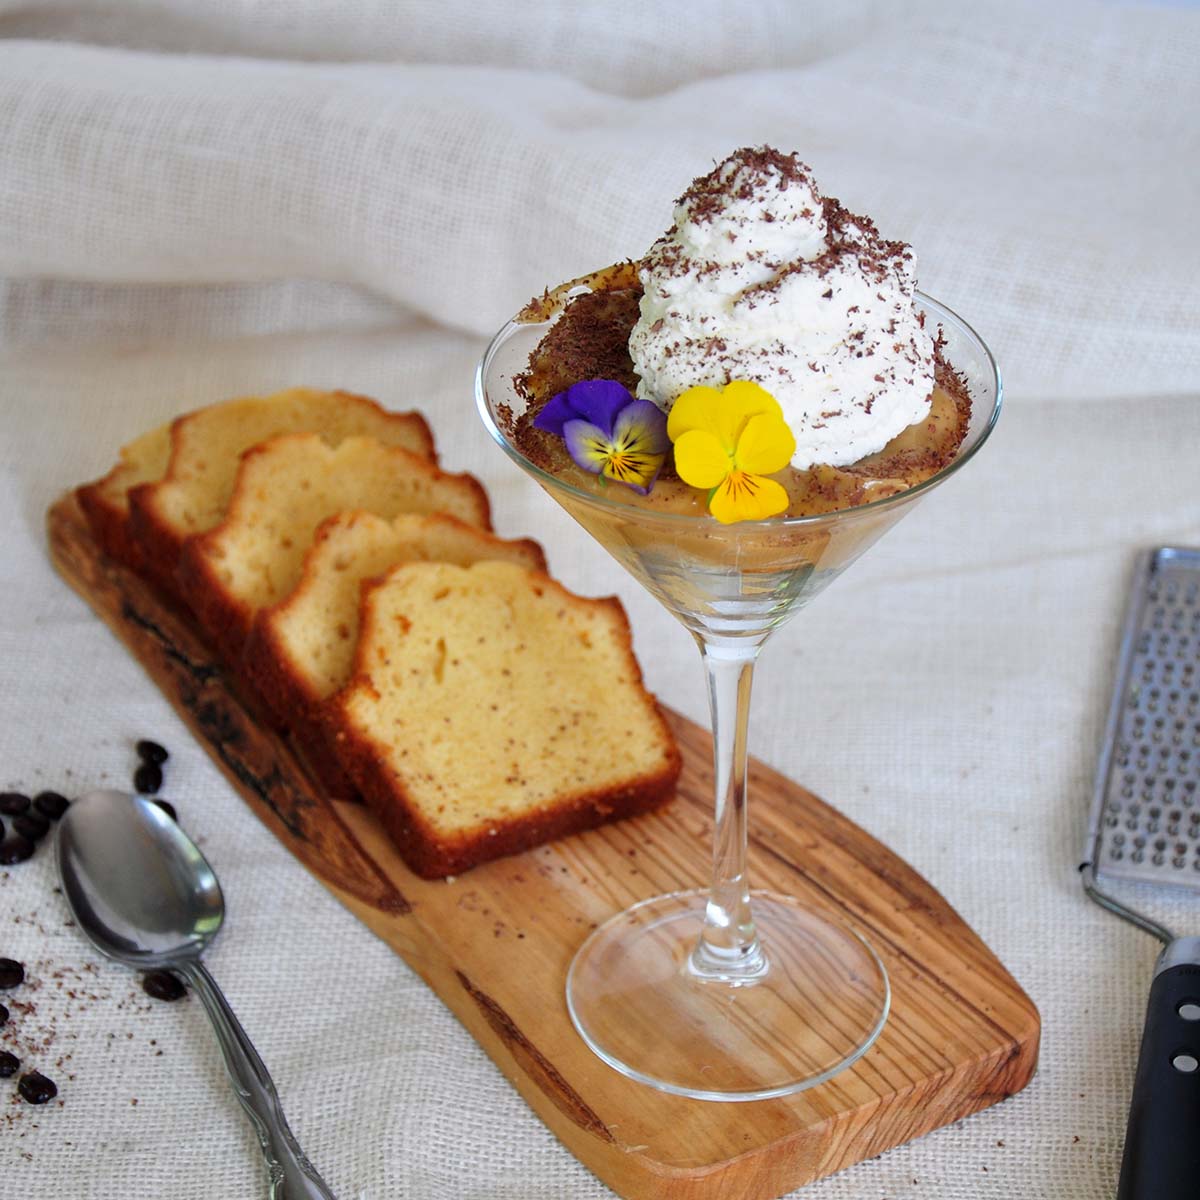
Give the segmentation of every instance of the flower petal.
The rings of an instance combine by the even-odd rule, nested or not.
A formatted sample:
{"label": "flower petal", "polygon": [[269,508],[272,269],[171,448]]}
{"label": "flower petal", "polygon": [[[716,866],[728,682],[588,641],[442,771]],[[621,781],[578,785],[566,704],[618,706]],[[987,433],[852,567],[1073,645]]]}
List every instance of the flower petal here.
{"label": "flower petal", "polygon": [[584,470],[597,474],[602,472],[614,448],[606,431],[587,421],[576,417],[565,422],[562,427],[562,434],[567,449],[574,462]]}
{"label": "flower petal", "polygon": [[606,477],[621,483],[644,495],[650,492],[665,459],[665,455],[652,455],[633,453],[614,453],[605,464],[602,474]]}
{"label": "flower petal", "polygon": [[706,489],[718,486],[732,471],[731,457],[717,437],[705,430],[693,429],[681,434],[675,442],[675,466],[680,478],[692,486]]}
{"label": "flower petal", "polygon": [[688,389],[677,398],[668,415],[667,433],[673,442],[677,442],[685,434],[692,431],[702,431],[714,437],[731,455],[736,444],[742,418],[726,400],[721,390],[704,386],[697,386]]}
{"label": "flower petal", "polygon": [[733,380],[725,386],[723,393],[727,402],[736,410],[743,421],[760,414],[770,414],[783,421],[782,410],[777,400],[767,391],[755,382],[742,380]]}
{"label": "flower petal", "polygon": [[579,382],[571,386],[566,393],[567,402],[576,414],[603,430],[607,436],[611,437],[616,416],[626,406],[633,402],[633,397],[625,386],[616,381],[607,379],[593,379]]}
{"label": "flower petal", "polygon": [[566,391],[559,393],[546,403],[535,417],[533,423],[534,427],[551,433],[557,436],[563,436],[563,426],[566,421],[574,419],[578,416],[570,406]]}
{"label": "flower petal", "polygon": [[761,476],[735,470],[714,491],[709,504],[710,513],[721,523],[727,524],[745,520],[760,520],[786,511],[789,501],[785,489],[774,480]]}
{"label": "flower petal", "polygon": [[632,400],[618,413],[612,427],[612,440],[615,446],[621,449],[644,454],[665,455],[670,446],[666,430],[666,417],[654,403],[643,400]]}
{"label": "flower petal", "polygon": [[734,458],[737,469],[761,475],[771,475],[787,466],[796,448],[795,438],[783,419],[767,412],[751,417],[747,422],[738,440]]}

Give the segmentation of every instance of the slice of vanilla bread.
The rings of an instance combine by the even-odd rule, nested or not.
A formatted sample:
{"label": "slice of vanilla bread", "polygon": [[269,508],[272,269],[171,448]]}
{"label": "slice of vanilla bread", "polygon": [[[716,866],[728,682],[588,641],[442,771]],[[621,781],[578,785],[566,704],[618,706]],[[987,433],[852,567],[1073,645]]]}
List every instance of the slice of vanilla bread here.
{"label": "slice of vanilla bread", "polygon": [[644,689],[624,612],[616,598],[596,600],[577,597],[539,571],[504,562],[481,562],[469,567],[429,563],[402,564],[363,594],[360,637],[351,682],[326,703],[325,713],[339,758],[411,868],[428,879],[444,876],[559,836],[650,809],[670,797],[681,765],[677,748],[654,698]]}
{"label": "slice of vanilla bread", "polygon": [[445,473],[424,458],[369,437],[349,437],[333,448],[315,433],[296,433],[270,439],[243,453],[229,506],[222,521],[210,531],[186,539],[176,582],[200,623],[229,662],[238,663],[256,611],[287,596],[298,583],[306,553],[321,522],[342,510],[365,509],[388,519],[403,513],[444,512],[476,527],[490,530],[488,501],[482,486],[472,476]]}
{"label": "slice of vanilla bread", "polygon": [[402,514],[389,521],[365,510],[339,513],[322,523],[305,558],[300,582],[283,601],[259,610],[247,652],[246,663],[263,696],[281,695],[281,716],[323,700],[348,681],[358,639],[361,584],[406,561],[444,562],[464,566],[487,560],[507,561],[543,571],[546,564],[540,545],[531,540],[506,541],[445,514]]}
{"label": "slice of vanilla bread", "polygon": [[507,541],[444,514],[403,514],[389,521],[365,510],[340,513],[322,523],[306,556],[299,584],[283,601],[259,610],[246,646],[242,667],[260,697],[301,748],[326,791],[337,798],[356,799],[327,744],[319,704],[349,680],[358,638],[362,584],[404,561],[435,561],[465,565],[484,560],[506,561],[543,570],[546,564],[541,547],[532,540]]}
{"label": "slice of vanilla bread", "polygon": [[332,447],[351,436],[366,435],[434,461],[433,439],[425,420],[417,412],[390,413],[371,399],[345,392],[295,388],[274,394],[236,399],[183,415],[172,424],[170,459],[158,477],[148,482],[137,481],[128,496],[133,537],[143,550],[146,567],[170,589],[184,539],[214,527],[223,517],[233,492],[241,453],[270,438],[287,433],[314,432]]}
{"label": "slice of vanilla bread", "polygon": [[76,496],[88,520],[97,543],[106,556],[136,567],[140,559],[137,545],[131,535],[129,525],[130,511],[128,494],[131,487],[160,478],[166,469],[170,454],[170,424],[165,424],[141,436],[121,449],[118,462],[104,477],[76,489]]}

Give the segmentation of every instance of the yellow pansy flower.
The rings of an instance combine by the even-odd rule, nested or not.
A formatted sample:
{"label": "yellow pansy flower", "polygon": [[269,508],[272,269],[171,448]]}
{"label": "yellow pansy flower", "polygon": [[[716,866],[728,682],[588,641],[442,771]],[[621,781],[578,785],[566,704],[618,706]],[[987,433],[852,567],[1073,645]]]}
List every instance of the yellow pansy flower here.
{"label": "yellow pansy flower", "polygon": [[778,402],[757,383],[736,380],[721,389],[704,386],[691,387],[677,399],[668,416],[667,433],[674,445],[675,468],[681,479],[692,486],[710,490],[709,511],[721,523],[763,519],[784,512],[789,504],[785,488],[768,476],[786,467],[795,451],[795,439],[784,420]]}

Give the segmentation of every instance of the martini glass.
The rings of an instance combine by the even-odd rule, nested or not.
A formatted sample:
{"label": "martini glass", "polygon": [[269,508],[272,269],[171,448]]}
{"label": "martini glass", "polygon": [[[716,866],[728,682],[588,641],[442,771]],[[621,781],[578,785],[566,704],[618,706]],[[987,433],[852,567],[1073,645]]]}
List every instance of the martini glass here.
{"label": "martini glass", "polygon": [[[887,1018],[891,994],[884,965],[870,945],[852,928],[787,896],[750,890],[747,868],[747,737],[753,667],[769,635],[828,585],[930,490],[956,472],[982,446],[1000,413],[1001,385],[995,362],[985,344],[966,323],[934,299],[918,293],[918,308],[944,335],[946,356],[968,383],[974,413],[956,458],[929,479],[898,493],[833,513],[721,525],[715,519],[640,508],[616,485],[595,493],[549,474],[526,459],[504,431],[525,406],[513,383],[558,313],[512,320],[495,336],[476,372],[477,404],[495,441],[684,625],[700,649],[708,685],[714,749],[715,821],[709,887],[657,896],[621,912],[595,930],[574,956],[567,979],[567,1004],[576,1029],[594,1052],[617,1071],[671,1093],[704,1100],[745,1101],[786,1095],[823,1082],[858,1059],[876,1040]],[[563,289],[564,302],[581,289]]]}

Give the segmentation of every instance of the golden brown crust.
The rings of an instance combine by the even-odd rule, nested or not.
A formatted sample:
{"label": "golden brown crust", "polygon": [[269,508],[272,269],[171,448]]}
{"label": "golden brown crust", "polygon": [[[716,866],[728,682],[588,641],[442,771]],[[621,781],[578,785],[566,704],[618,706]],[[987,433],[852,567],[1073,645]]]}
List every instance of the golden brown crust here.
{"label": "golden brown crust", "polygon": [[143,482],[160,476],[169,458],[170,439],[169,424],[148,431],[122,447],[117,462],[103,477],[77,488],[76,495],[100,547],[107,556],[136,570],[143,561],[140,546],[132,535],[129,519],[128,492],[140,478]]}
{"label": "golden brown crust", "polygon": [[362,796],[343,768],[330,740],[330,735],[321,718],[312,711],[296,709],[283,726],[312,774],[326,794],[332,799],[349,803],[362,803]]}
{"label": "golden brown crust", "polygon": [[[412,871],[425,878],[438,878],[461,872],[487,861],[528,850],[547,841],[655,809],[672,797],[683,763],[675,738],[655,698],[645,690],[642,670],[633,649],[632,634],[624,607],[617,596],[582,600],[587,606],[608,608],[621,635],[621,646],[633,682],[651,704],[667,759],[660,771],[639,776],[619,786],[571,793],[533,812],[497,820],[486,827],[450,836],[431,828],[378,747],[349,721],[345,706],[355,689],[374,690],[367,664],[369,606],[369,586],[364,584],[361,630],[352,675],[346,687],[318,707],[319,718],[337,759]],[[541,584],[551,587],[577,603],[582,601],[550,576],[537,572]]]}
{"label": "golden brown crust", "polygon": [[[232,666],[240,665],[243,650],[251,629],[254,612],[231,595],[217,575],[209,554],[215,531],[208,534],[196,535],[185,540],[172,583],[172,593],[182,598],[193,613],[199,625],[225,662]],[[157,571],[153,577],[157,583]]]}
{"label": "golden brown crust", "polygon": [[277,605],[261,610],[256,614],[244,648],[242,667],[249,679],[280,721],[288,725],[296,724],[306,710],[320,703],[321,699],[304,676],[292,667],[291,657],[270,620],[270,615]]}
{"label": "golden brown crust", "polygon": [[179,601],[186,601],[185,595],[179,589],[176,575],[185,538],[157,518],[152,502],[158,485],[170,476],[180,424],[202,409],[178,415],[170,424],[171,457],[161,479],[137,485],[129,489],[127,496],[129,508],[128,524],[131,539],[139,548],[143,571],[159,588]]}
{"label": "golden brown crust", "polygon": [[130,532],[128,508],[117,505],[111,502],[108,486],[121,469],[119,465],[103,477],[76,489],[76,496],[100,548],[106,556],[136,570],[142,566],[141,549]]}

